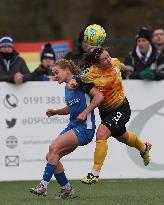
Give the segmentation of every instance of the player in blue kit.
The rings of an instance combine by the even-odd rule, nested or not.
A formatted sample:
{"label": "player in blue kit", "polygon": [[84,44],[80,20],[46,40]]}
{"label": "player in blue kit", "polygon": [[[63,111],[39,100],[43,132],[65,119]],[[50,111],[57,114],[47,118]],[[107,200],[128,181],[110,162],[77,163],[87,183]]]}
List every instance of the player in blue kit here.
{"label": "player in blue kit", "polygon": [[95,130],[96,129],[95,122],[94,109],[102,102],[104,98],[101,92],[96,89],[93,85],[89,84],[81,84],[76,90],[71,90],[67,88],[67,83],[82,71],[70,60],[62,60],[57,62],[56,62],[53,68],[53,72],[55,76],[56,81],[60,84],[64,82],[66,83],[65,90],[65,99],[67,106],[63,108],[59,109],[49,109],[46,113],[48,117],[55,115],[65,115],[70,114],[70,118],[69,123],[65,129],[55,138],[52,141],[49,147],[49,151],[47,155],[47,161],[41,182],[36,186],[29,189],[30,192],[38,195],[47,196],[47,187],[53,175],[54,175],[61,188],[61,190],[59,194],[59,198],[65,198],[73,196],[75,192],[68,181],[64,172],[64,169],[60,161],[61,158],[65,155],[67,155],[75,150],[79,146],[83,146],[91,142],[94,136]]}

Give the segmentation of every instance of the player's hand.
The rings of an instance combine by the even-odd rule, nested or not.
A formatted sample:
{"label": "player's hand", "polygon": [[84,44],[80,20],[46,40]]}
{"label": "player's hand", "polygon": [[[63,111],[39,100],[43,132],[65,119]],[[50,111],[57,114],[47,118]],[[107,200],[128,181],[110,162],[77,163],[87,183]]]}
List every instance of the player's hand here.
{"label": "player's hand", "polygon": [[55,115],[54,110],[55,109],[48,109],[46,113],[47,116],[50,117]]}
{"label": "player's hand", "polygon": [[80,121],[85,121],[87,117],[87,115],[83,112],[81,113],[77,116],[77,120]]}
{"label": "player's hand", "polygon": [[77,84],[76,80],[73,79],[71,80],[67,83],[67,88],[73,90],[75,90],[78,86],[78,82]]}

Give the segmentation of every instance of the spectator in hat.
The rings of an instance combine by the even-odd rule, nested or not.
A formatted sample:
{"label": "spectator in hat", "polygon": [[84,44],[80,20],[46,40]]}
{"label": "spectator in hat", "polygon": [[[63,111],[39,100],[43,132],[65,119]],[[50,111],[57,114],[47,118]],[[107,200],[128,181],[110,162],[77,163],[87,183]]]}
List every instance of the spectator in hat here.
{"label": "spectator in hat", "polygon": [[54,75],[52,73],[52,67],[54,64],[56,60],[55,52],[54,51],[51,45],[52,44],[46,43],[48,44],[45,44],[43,49],[41,53],[41,57],[40,60],[41,62],[39,66],[33,71],[31,75],[32,81],[50,81],[54,80]]}
{"label": "spectator in hat", "polygon": [[157,55],[157,51],[153,44],[152,43],[151,38],[151,34],[149,30],[145,27],[141,27],[137,35],[136,36],[136,40],[134,48],[125,59],[123,63],[131,69],[131,73],[128,76],[129,79],[135,79],[156,80],[156,76],[155,65]]}
{"label": "spectator in hat", "polygon": [[3,82],[8,82],[16,84],[22,84],[22,83],[30,80],[30,72],[26,64],[25,60],[21,57],[20,57],[18,52],[14,49],[14,43],[12,38],[7,36],[5,36],[0,39],[0,81]]}

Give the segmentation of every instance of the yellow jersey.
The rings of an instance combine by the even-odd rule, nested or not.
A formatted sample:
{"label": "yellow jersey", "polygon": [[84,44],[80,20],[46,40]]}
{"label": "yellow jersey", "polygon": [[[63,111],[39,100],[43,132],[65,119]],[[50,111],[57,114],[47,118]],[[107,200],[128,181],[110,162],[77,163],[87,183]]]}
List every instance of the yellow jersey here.
{"label": "yellow jersey", "polygon": [[112,109],[117,107],[122,104],[125,98],[124,91],[124,89],[121,74],[121,65],[120,61],[116,58],[112,58],[112,67],[108,69],[104,69],[98,68],[94,65],[87,69],[82,72],[80,76],[82,82],[88,83],[92,83],[97,89],[103,93],[104,99],[104,100],[99,107],[100,110],[103,111],[107,111],[112,110]]}

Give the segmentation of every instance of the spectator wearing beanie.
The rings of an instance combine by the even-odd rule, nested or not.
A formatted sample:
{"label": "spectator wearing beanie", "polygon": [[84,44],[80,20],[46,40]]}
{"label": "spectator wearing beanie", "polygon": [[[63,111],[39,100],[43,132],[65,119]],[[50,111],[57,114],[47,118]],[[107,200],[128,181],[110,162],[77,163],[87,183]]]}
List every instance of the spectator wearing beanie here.
{"label": "spectator wearing beanie", "polygon": [[49,81],[54,80],[54,77],[52,71],[52,67],[56,60],[55,53],[52,48],[51,44],[47,43],[48,44],[45,44],[43,49],[41,53],[41,57],[40,60],[41,62],[39,66],[33,71],[31,75],[32,81]]}
{"label": "spectator wearing beanie", "polygon": [[0,81],[8,82],[18,84],[22,84],[22,83],[30,80],[30,72],[23,58],[19,56],[19,54],[14,48],[14,43],[12,38],[7,36],[0,38]]}
{"label": "spectator wearing beanie", "polygon": [[137,35],[136,34],[136,40],[134,48],[125,59],[123,63],[131,69],[131,72],[128,77],[129,79],[156,80],[155,65],[157,55],[157,51],[151,41],[151,34],[149,30],[145,27],[141,27]]}

